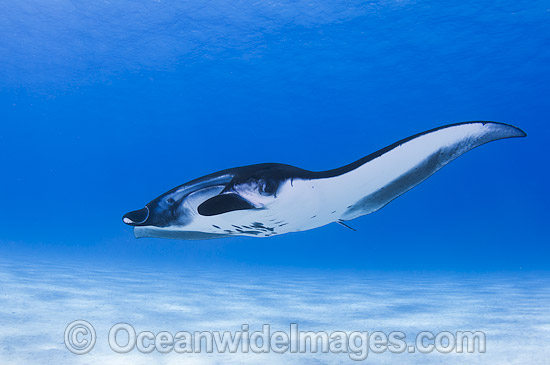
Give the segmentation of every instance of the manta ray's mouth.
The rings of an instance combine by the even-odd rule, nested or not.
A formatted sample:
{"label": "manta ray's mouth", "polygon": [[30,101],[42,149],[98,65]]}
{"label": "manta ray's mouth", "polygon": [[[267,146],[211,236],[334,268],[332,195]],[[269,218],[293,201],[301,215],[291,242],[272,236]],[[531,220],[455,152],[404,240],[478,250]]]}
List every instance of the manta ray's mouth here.
{"label": "manta ray's mouth", "polygon": [[133,211],[128,213],[123,216],[123,222],[129,225],[133,226],[141,224],[147,221],[147,220],[149,216],[149,209],[146,205],[145,207],[139,210]]}

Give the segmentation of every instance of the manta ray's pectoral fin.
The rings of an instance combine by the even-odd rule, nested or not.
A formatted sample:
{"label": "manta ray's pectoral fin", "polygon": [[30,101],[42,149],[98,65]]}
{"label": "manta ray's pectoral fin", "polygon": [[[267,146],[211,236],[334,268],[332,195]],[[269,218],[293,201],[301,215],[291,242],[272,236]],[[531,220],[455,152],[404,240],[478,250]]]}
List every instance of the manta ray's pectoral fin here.
{"label": "manta ray's pectoral fin", "polygon": [[340,169],[328,172],[329,174],[342,173],[340,180],[352,191],[360,192],[360,197],[352,204],[348,208],[340,218],[350,220],[362,215],[369,214],[383,207],[391,201],[420,183],[450,162],[465,153],[488,142],[506,138],[525,137],[525,132],[518,128],[507,124],[492,122],[467,122],[437,128],[405,139],[398,142]]}
{"label": "manta ray's pectoral fin", "polygon": [[236,193],[222,193],[224,194],[217,195],[205,201],[199,205],[197,210],[200,215],[207,216],[212,216],[221,214],[233,211],[241,210],[256,209],[256,207]]}

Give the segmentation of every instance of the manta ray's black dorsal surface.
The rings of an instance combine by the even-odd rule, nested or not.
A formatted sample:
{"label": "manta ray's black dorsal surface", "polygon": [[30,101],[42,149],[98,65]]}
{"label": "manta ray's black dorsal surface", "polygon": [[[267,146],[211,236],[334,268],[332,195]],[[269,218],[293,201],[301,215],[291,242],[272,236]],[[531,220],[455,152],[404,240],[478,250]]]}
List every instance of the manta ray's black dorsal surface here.
{"label": "manta ray's black dorsal surface", "polygon": [[179,186],[153,200],[143,208],[124,215],[123,220],[126,224],[133,226],[135,237],[157,237],[183,239],[205,239],[236,236],[268,237],[279,234],[308,230],[334,222],[343,222],[374,212],[423,181],[444,166],[461,155],[486,143],[501,139],[527,136],[521,129],[504,123],[475,121],[453,124],[440,127],[405,138],[343,167],[319,172],[310,171],[285,164],[267,163],[233,168],[210,174]]}

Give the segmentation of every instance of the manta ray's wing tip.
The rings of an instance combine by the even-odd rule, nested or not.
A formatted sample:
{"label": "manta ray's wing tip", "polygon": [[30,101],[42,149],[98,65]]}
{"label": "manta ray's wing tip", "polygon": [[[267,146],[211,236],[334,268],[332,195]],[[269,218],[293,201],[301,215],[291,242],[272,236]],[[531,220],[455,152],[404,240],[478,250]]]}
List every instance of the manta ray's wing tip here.
{"label": "manta ray's wing tip", "polygon": [[503,136],[500,138],[511,138],[526,137],[527,133],[520,128],[510,124],[490,121],[486,121],[482,124],[489,125],[499,132]]}

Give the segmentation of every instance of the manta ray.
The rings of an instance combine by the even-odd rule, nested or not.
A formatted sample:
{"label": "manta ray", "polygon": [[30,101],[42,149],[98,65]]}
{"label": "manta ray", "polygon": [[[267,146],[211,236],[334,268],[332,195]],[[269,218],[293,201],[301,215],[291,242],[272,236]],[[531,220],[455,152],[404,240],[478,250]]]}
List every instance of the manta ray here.
{"label": "manta ray", "polygon": [[133,227],[135,237],[154,237],[184,239],[206,239],[239,236],[266,237],[292,232],[305,231],[333,223],[338,223],[348,226],[344,222],[375,212],[423,181],[447,164],[461,155],[483,144],[500,139],[526,136],[525,132],[511,125],[494,122],[475,121],[447,125],[408,137],[347,165],[331,170],[315,172],[284,164],[274,163],[265,163],[227,169],[201,177],[174,188],[148,203],[141,209],[123,215],[123,222]]}

